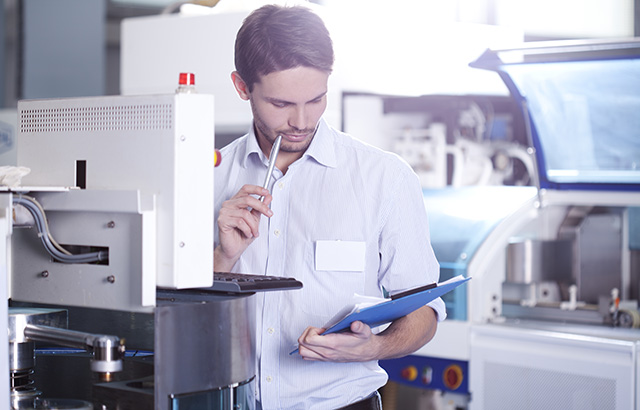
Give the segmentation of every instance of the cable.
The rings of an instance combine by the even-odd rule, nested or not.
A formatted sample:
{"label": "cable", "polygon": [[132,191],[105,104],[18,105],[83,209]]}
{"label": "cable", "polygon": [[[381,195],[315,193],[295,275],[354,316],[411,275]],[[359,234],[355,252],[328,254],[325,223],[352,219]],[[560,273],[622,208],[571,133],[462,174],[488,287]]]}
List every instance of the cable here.
{"label": "cable", "polygon": [[[17,199],[23,199],[31,202],[26,204],[19,200],[14,200],[14,203],[17,203],[23,206],[30,211],[36,222],[41,221],[44,223],[44,232],[46,232],[49,239],[54,246],[61,252],[67,255],[71,255],[71,253],[58,244],[53,238],[50,233],[47,220],[45,216],[45,211],[36,199],[32,197],[24,195],[22,195]],[[30,208],[31,204],[37,207],[37,216],[33,212],[34,210]],[[37,218],[38,215],[42,215],[42,219]],[[39,229],[40,235],[41,235],[43,231]],[[40,226],[37,227],[40,228]]]}
{"label": "cable", "polygon": [[20,205],[27,209],[32,215],[36,224],[39,236],[45,248],[50,255],[59,262],[68,263],[90,263],[108,260],[108,251],[102,251],[79,254],[72,254],[65,249],[54,240],[50,233],[44,210],[35,198],[24,195],[14,196],[13,203]]}
{"label": "cable", "polygon": [[41,239],[48,253],[55,259],[64,263],[88,263],[102,261],[108,259],[108,252],[102,251],[73,255],[59,245],[51,236],[44,212],[43,208],[34,198],[26,196],[19,196],[14,198],[14,203],[21,205],[27,209],[33,216]]}

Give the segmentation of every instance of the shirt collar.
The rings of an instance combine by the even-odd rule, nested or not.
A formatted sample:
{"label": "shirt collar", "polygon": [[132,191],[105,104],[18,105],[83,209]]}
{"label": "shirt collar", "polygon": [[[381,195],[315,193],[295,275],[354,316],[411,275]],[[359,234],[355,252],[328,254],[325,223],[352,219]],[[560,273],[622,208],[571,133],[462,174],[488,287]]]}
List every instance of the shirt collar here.
{"label": "shirt collar", "polygon": [[336,139],[335,134],[322,117],[321,117],[316,134],[307,150],[303,156],[312,158],[320,164],[334,169],[337,165],[336,152]]}
{"label": "shirt collar", "polygon": [[[335,135],[324,119],[321,118],[315,135],[310,145],[301,159],[307,158],[312,158],[318,163],[327,167],[333,168],[337,167]],[[248,165],[249,156],[253,155],[257,155],[261,162],[268,165],[268,160],[260,148],[257,139],[253,125],[252,125],[247,135],[245,147],[244,159],[242,164],[245,169]]]}
{"label": "shirt collar", "polygon": [[268,161],[266,157],[260,148],[255,133],[253,124],[247,135],[245,146],[245,152],[243,156],[243,160],[242,164],[244,168],[247,168],[248,164],[249,157],[252,155],[256,155],[263,163],[267,163]]}

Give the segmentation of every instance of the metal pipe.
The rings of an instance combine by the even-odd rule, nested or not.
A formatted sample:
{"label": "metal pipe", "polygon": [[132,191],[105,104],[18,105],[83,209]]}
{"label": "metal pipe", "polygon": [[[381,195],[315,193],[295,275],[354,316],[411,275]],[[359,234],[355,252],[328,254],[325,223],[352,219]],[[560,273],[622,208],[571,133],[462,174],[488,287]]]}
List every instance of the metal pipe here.
{"label": "metal pipe", "polygon": [[91,362],[91,369],[96,372],[108,374],[122,370],[122,360],[124,356],[125,348],[123,340],[115,336],[107,335],[93,334],[61,328],[39,325],[27,324],[24,329],[24,336],[31,340],[51,343],[67,347],[84,349],[93,353],[93,358]]}

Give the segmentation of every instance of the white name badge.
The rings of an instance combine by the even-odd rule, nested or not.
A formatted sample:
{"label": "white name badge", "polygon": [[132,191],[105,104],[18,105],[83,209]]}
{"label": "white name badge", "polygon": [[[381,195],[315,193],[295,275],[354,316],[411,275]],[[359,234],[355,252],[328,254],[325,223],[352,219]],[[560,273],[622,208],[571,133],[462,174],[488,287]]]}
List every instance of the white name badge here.
{"label": "white name badge", "polygon": [[366,249],[365,242],[353,241],[325,240],[316,241],[315,254],[315,269],[318,271],[339,271],[362,272],[365,268],[365,251]]}

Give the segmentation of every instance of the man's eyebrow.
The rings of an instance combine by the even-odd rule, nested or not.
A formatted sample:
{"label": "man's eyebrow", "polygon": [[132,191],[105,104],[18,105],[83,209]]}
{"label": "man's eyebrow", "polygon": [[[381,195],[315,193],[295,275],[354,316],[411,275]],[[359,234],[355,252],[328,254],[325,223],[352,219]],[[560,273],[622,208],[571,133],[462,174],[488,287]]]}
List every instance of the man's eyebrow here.
{"label": "man's eyebrow", "polygon": [[[271,97],[265,97],[265,101],[266,100],[271,103],[288,104],[293,104],[295,103],[289,101]],[[311,102],[316,101],[322,98],[327,95],[326,91],[308,101],[306,102]]]}
{"label": "man's eyebrow", "polygon": [[320,99],[327,95],[327,91],[322,92],[320,95],[319,95],[312,99],[307,102],[310,102],[315,101]]}
{"label": "man's eyebrow", "polygon": [[265,97],[265,99],[266,101],[271,103],[286,104],[291,104],[291,102],[283,100],[276,98],[269,97]]}

